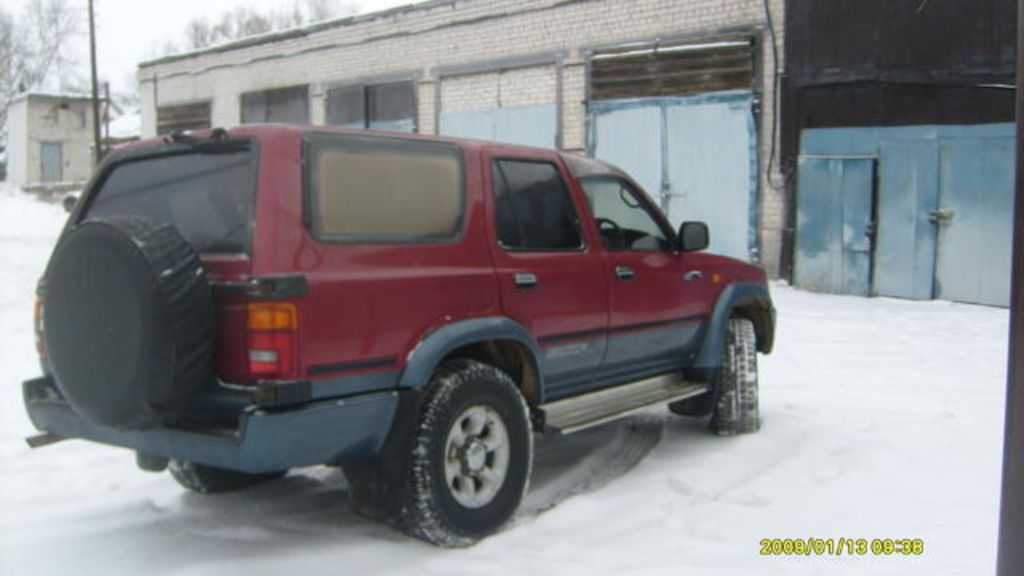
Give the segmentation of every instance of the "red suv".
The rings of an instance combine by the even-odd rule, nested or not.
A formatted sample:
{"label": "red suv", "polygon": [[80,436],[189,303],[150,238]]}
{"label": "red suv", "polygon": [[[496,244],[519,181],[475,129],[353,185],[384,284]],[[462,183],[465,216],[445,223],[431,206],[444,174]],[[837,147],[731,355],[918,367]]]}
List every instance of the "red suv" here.
{"label": "red suv", "polygon": [[240,488],[283,475],[289,468],[321,464],[344,466],[353,508],[441,546],[466,546],[499,528],[515,511],[529,482],[533,433],[569,433],[660,403],[684,415],[709,416],[712,429],[723,435],[757,430],[757,353],[772,349],[774,314],[763,269],[701,251],[709,244],[706,225],[687,221],[677,232],[628,174],[600,161],[548,150],[473,141],[294,126],[248,126],[144,141],[119,150],[105,161],[70,216],[37,291],[36,326],[44,376],[24,383],[26,407],[40,434],[28,440],[36,446],[66,438],[81,438],[131,448],[143,470],[166,470],[187,488],[205,493]]}

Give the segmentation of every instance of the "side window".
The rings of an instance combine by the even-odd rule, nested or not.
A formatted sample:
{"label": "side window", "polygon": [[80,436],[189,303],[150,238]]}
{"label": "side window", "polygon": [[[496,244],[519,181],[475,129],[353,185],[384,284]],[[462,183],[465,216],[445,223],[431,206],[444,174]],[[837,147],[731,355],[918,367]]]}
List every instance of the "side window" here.
{"label": "side window", "polygon": [[511,250],[536,251],[558,251],[579,250],[583,245],[577,216],[565,184],[556,166],[550,162],[502,159],[493,161],[493,182],[499,241],[504,248]]}
{"label": "side window", "polygon": [[581,183],[595,220],[604,246],[611,251],[671,251],[671,245],[665,232],[656,219],[650,214],[646,205],[637,194],[618,179],[608,177],[584,178]]}
{"label": "side window", "polygon": [[449,144],[387,138],[331,135],[310,135],[307,146],[307,195],[313,233],[319,239],[341,242],[425,242],[450,240],[457,236],[462,227],[464,203],[462,156],[459,149]]}

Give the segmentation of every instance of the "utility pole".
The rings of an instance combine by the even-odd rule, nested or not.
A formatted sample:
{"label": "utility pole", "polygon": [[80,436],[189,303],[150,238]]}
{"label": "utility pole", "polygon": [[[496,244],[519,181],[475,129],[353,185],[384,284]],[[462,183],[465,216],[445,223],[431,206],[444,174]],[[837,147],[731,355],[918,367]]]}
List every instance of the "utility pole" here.
{"label": "utility pole", "polygon": [[110,143],[110,133],[111,111],[112,102],[110,94],[110,82],[104,82],[104,101],[102,118],[103,116],[103,142]]}
{"label": "utility pole", "polygon": [[1010,327],[1008,354],[1008,365],[1000,519],[997,558],[997,576],[1019,575],[1024,567],[1024,91],[1021,83],[1024,78],[1024,0],[1018,0],[1017,29],[1016,104],[1016,195],[1013,232],[1013,258],[1011,288]]}
{"label": "utility pole", "polygon": [[100,129],[100,121],[99,93],[97,72],[96,49],[95,20],[94,15],[93,0],[88,0],[90,49],[92,97],[93,121],[94,159],[94,165],[98,165],[102,158],[102,145]]}

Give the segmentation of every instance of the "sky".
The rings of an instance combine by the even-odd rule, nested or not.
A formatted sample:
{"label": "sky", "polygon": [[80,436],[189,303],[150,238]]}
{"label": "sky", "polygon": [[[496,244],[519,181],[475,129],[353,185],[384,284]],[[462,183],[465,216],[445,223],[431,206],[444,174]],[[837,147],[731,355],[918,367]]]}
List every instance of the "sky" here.
{"label": "sky", "polygon": [[[161,55],[158,50],[168,41],[180,42],[185,26],[193,17],[202,16],[212,19],[239,6],[245,6],[261,12],[286,9],[293,4],[293,0],[174,0],[170,2],[147,0],[94,0],[96,13],[98,69],[100,78],[110,81],[115,93],[126,91],[134,81],[134,74],[138,63]],[[76,40],[81,47],[77,54],[78,64],[76,70],[82,78],[89,78],[87,0],[69,0],[69,5],[82,10],[82,35]],[[360,14],[413,3],[415,0],[337,0],[340,7],[354,6]],[[4,8],[15,14],[20,13],[26,0],[0,0]]]}

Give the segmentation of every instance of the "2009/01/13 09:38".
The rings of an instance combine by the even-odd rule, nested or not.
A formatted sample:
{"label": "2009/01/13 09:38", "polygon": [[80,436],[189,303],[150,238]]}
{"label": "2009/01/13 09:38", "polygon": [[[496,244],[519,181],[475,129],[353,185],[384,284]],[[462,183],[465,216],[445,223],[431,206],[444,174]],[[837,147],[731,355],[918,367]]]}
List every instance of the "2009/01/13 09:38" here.
{"label": "2009/01/13 09:38", "polygon": [[793,555],[816,556],[843,556],[888,555],[919,556],[923,554],[925,547],[923,539],[897,538],[873,539],[840,537],[836,538],[772,539],[760,539],[760,555],[769,556]]}

